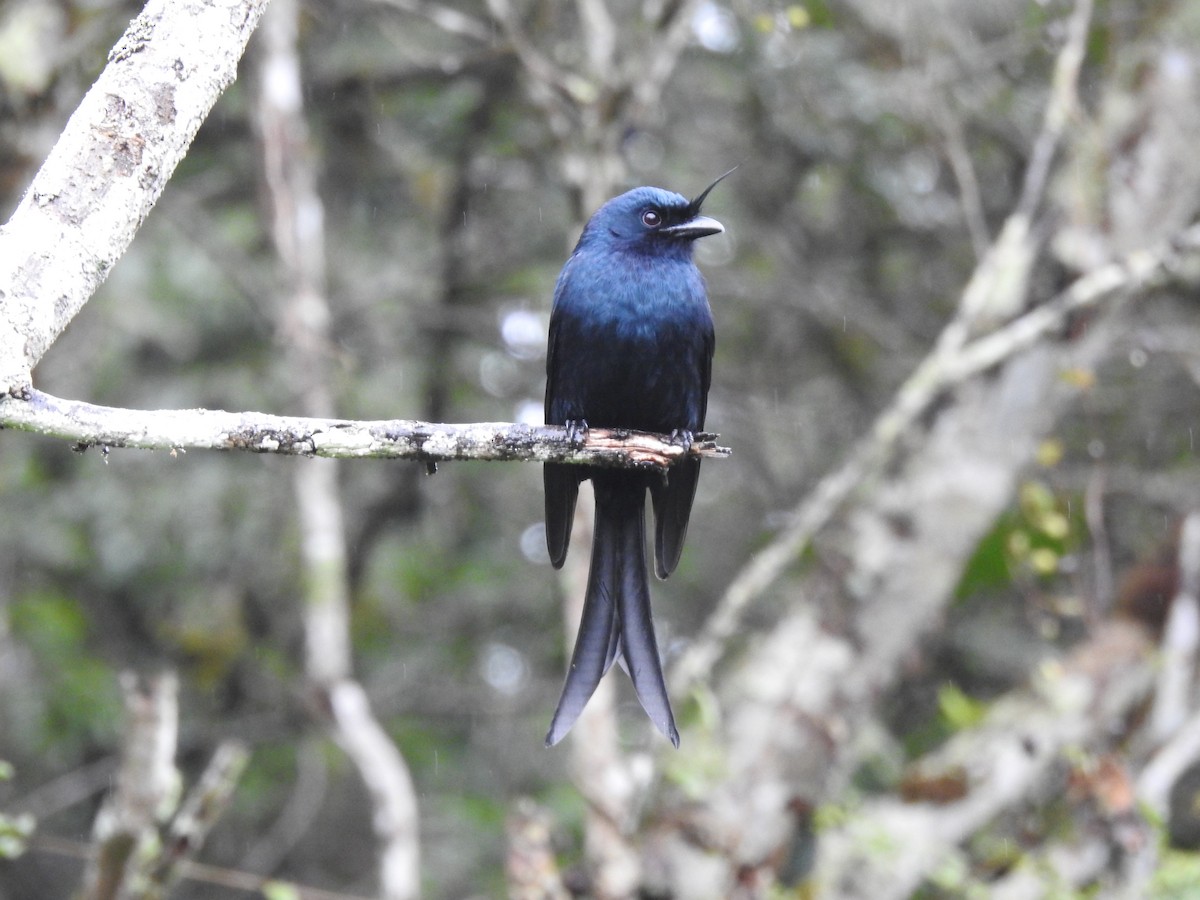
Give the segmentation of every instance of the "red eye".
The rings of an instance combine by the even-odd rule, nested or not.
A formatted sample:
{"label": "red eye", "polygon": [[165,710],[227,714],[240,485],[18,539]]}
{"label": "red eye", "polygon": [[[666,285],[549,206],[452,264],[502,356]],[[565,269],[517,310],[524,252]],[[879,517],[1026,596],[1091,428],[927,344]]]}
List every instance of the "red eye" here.
{"label": "red eye", "polygon": [[658,211],[651,209],[647,209],[642,213],[641,220],[646,227],[655,228],[662,224],[662,216]]}

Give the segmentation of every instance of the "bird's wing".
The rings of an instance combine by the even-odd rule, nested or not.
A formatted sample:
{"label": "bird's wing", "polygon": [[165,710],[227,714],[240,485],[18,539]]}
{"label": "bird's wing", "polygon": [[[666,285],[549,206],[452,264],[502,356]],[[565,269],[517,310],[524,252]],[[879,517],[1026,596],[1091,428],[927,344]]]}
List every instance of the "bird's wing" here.
{"label": "bird's wing", "polygon": [[[582,472],[579,467],[546,463],[543,474],[545,503],[546,540],[551,562],[556,569],[564,564],[570,540],[574,514]],[[563,269],[556,284],[548,335],[547,358],[547,377],[544,412],[546,424],[567,424],[568,413],[563,402],[563,350],[559,339],[568,315],[564,308],[563,297],[567,289],[568,276],[572,267],[570,259]]]}
{"label": "bird's wing", "polygon": [[700,471],[700,459],[688,457],[671,467],[664,480],[650,483],[656,525],[655,548],[655,573],[661,579],[668,577],[678,564],[686,537],[687,529]]}
{"label": "bird's wing", "polygon": [[[668,577],[678,564],[683,548],[700,472],[699,458],[688,457],[671,467],[665,479],[651,483],[651,494],[655,517],[655,573],[661,579]],[[711,320],[703,332],[697,361],[700,390],[694,398],[688,431],[698,431],[703,429],[706,416],[707,397],[711,381],[711,366],[715,343]]]}
{"label": "bird's wing", "polygon": [[551,562],[555,568],[561,568],[565,560],[570,539],[579,485],[581,467],[576,466],[546,463],[543,472],[545,503],[546,540]]}

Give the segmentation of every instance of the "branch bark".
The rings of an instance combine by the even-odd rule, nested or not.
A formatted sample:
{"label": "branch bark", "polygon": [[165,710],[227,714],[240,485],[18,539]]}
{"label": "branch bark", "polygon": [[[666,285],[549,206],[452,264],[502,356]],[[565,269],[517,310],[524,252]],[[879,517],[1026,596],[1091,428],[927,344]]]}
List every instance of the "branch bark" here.
{"label": "branch bark", "polygon": [[176,451],[196,449],[257,452],[311,457],[405,459],[431,463],[467,460],[551,462],[618,467],[664,468],[689,455],[707,458],[726,458],[732,451],[715,443],[716,435],[700,434],[688,450],[671,436],[612,429],[590,429],[582,439],[573,439],[565,427],[500,423],[439,424],[408,420],[351,420],[200,409],[180,410],[129,410],[58,398],[29,388],[17,396],[0,397],[0,429],[10,428],[68,440],[82,449],[93,446],[103,449],[127,448]]}
{"label": "branch bark", "polygon": [[234,80],[237,64],[268,0],[151,0],[110,53],[108,65],[82,101],[9,222],[0,229],[0,395],[29,387],[32,368],[90,297],[131,242],[218,96]]}

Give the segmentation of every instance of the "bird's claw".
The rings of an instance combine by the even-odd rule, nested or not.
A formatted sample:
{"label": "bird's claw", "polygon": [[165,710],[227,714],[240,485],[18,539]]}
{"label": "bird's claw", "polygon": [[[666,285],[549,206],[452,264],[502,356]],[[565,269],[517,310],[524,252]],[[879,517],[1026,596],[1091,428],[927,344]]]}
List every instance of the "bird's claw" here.
{"label": "bird's claw", "polygon": [[695,436],[690,430],[682,429],[676,429],[671,432],[670,437],[671,443],[681,446],[686,454],[690,452],[695,441]]}
{"label": "bird's claw", "polygon": [[580,448],[586,440],[588,434],[589,428],[587,421],[580,418],[580,420],[569,420],[565,423],[565,427],[567,434],[567,440],[573,445]]}

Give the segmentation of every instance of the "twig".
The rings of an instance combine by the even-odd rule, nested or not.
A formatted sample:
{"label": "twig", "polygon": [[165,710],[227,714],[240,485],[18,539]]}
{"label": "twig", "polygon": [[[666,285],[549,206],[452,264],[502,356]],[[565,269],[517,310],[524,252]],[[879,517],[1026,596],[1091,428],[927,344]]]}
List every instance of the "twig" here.
{"label": "twig", "polygon": [[106,756],[55,777],[11,801],[8,807],[30,814],[36,819],[42,819],[69,808],[103,791],[113,783],[113,775],[119,764],[117,756]]}
{"label": "twig", "polygon": [[323,742],[314,735],[303,740],[297,751],[295,787],[287,801],[276,815],[273,824],[260,831],[251,845],[239,861],[239,868],[267,874],[274,873],[287,856],[311,828],[321,812],[327,795],[328,779],[327,762],[322,748]]}
{"label": "twig", "polygon": [[486,43],[495,40],[495,32],[487,23],[450,6],[426,0],[373,0],[376,4],[393,8],[425,19],[447,33]]}
{"label": "twig", "polygon": [[587,53],[592,71],[605,80],[611,77],[611,71],[617,40],[617,31],[615,22],[605,0],[575,0],[583,28],[582,42]]}
{"label": "twig", "polygon": [[129,410],[62,399],[30,389],[18,397],[0,397],[0,428],[12,428],[71,441],[82,450],[88,447],[163,450],[232,450],[312,457],[402,459],[433,463],[465,460],[555,462],[624,467],[667,467],[687,455],[711,458],[727,457],[731,451],[714,443],[714,435],[700,435],[689,450],[668,436],[621,430],[591,429],[580,443],[563,427],[498,423],[438,424],[407,420],[353,420],[300,417],[216,410]]}
{"label": "twig", "polygon": [[1175,731],[1171,739],[1159,749],[1137,778],[1137,797],[1163,821],[1168,817],[1170,793],[1173,787],[1185,770],[1200,760],[1200,711],[1192,713],[1191,717]]}
{"label": "twig", "polygon": [[986,220],[980,187],[974,165],[967,148],[962,122],[943,99],[937,98],[934,102],[934,115],[940,126],[945,142],[945,152],[958,187],[959,201],[977,259],[981,259],[986,255],[991,239]]}
{"label": "twig", "polygon": [[[250,872],[235,870],[188,860],[183,862],[181,874],[182,879],[218,887],[261,894],[273,888],[279,891],[281,895],[294,897],[298,900],[377,900],[347,893],[326,890],[285,881],[265,878]],[[42,852],[75,859],[90,860],[95,856],[95,848],[82,842],[39,832],[30,839],[29,848],[30,852]]]}
{"label": "twig", "polygon": [[485,0],[488,10],[502,30],[512,49],[524,68],[540,87],[547,89],[547,94],[534,94],[533,99],[549,113],[562,112],[552,105],[546,106],[548,98],[564,99],[574,104],[587,105],[597,97],[597,88],[586,79],[569,70],[561,68],[536,47],[525,32],[509,0]]}
{"label": "twig", "polygon": [[1069,119],[1078,106],[1077,85],[1087,46],[1087,36],[1093,12],[1093,0],[1077,0],[1068,23],[1065,42],[1056,59],[1049,99],[1044,111],[1042,128],[1034,143],[1014,215],[1025,220],[1031,220],[1043,198],[1052,163]]}
{"label": "twig", "polygon": [[659,102],[666,85],[677,66],[680,57],[692,38],[692,21],[700,0],[681,0],[666,5],[653,25],[653,31],[642,47],[642,53],[638,58],[626,60],[625,72],[639,105],[644,109],[654,109]]}
{"label": "twig", "polygon": [[166,831],[159,854],[150,870],[141,900],[164,900],[182,876],[186,863],[199,852],[210,830],[226,809],[249,758],[249,751],[239,741],[226,741],[219,745],[203,775],[189,793]]}

